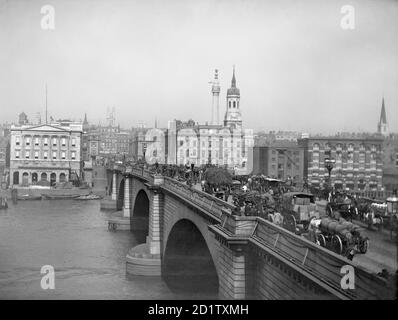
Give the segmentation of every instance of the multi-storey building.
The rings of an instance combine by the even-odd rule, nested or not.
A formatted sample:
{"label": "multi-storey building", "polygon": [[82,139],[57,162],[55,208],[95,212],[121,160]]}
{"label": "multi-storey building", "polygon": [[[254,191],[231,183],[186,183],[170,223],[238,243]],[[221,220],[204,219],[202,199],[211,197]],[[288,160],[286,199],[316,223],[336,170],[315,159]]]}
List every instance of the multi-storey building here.
{"label": "multi-storey building", "polygon": [[383,184],[387,190],[391,190],[398,189],[398,134],[391,134],[387,137],[385,137],[383,145]]}
{"label": "multi-storey building", "polygon": [[304,148],[299,146],[298,144],[290,141],[282,141],[270,144],[267,146],[255,146],[253,149],[253,169],[252,173],[257,175],[260,174],[273,178],[277,178],[283,180],[291,179],[294,181],[302,181],[304,172]]}
{"label": "multi-storey building", "polygon": [[[222,165],[231,168],[245,168],[248,160],[249,148],[253,146],[253,131],[249,129],[242,129],[242,118],[240,108],[240,91],[236,86],[235,70],[234,69],[231,83],[231,87],[227,90],[226,103],[226,110],[223,125],[219,123],[200,125],[191,120],[185,123],[176,120],[169,122],[168,135],[168,148],[167,153],[168,163],[183,164],[194,164],[198,166],[208,164]],[[214,84],[215,88],[213,91],[213,110],[215,105],[217,110],[219,93],[218,78],[218,73],[216,72]],[[219,117],[216,116],[216,123]]]}
{"label": "multi-storey building", "polygon": [[327,137],[318,136],[301,139],[299,139],[299,143],[304,149],[304,176],[310,186],[323,187],[328,177],[328,172],[325,166],[325,159],[330,158],[335,160],[334,167],[331,172],[331,183],[336,189],[365,190],[374,190],[382,188],[382,169],[383,165],[382,154],[383,137],[378,134],[355,134],[351,135],[345,134],[341,134],[337,136]]}
{"label": "multi-storey building", "polygon": [[76,179],[82,176],[81,147],[82,124],[66,121],[35,126],[25,125],[12,126],[11,131],[10,154],[10,185],[26,185],[35,184],[41,181],[47,181],[51,184]]}

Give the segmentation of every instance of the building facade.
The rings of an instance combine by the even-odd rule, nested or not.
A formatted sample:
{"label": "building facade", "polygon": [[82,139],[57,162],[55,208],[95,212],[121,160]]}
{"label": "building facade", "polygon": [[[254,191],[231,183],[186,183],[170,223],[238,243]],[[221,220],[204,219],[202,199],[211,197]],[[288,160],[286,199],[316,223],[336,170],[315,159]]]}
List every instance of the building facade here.
{"label": "building facade", "polygon": [[299,139],[299,145],[304,148],[304,177],[310,186],[323,187],[327,181],[328,177],[328,171],[325,167],[325,159],[330,158],[335,160],[334,166],[331,172],[331,183],[336,189],[351,190],[380,190],[382,186],[383,162],[383,137],[377,134],[369,135],[360,135],[343,135],[331,137],[312,137],[303,139]]}
{"label": "building facade", "polygon": [[383,185],[387,190],[391,190],[398,189],[398,134],[391,134],[385,138],[383,144]]}
{"label": "building facade", "polygon": [[281,142],[266,146],[255,146],[253,149],[253,174],[259,175],[260,174],[273,178],[284,180],[292,179],[294,181],[302,181],[304,176],[304,148],[293,142]]}
{"label": "building facade", "polygon": [[[174,163],[179,165],[192,164],[198,166],[208,164],[223,166],[233,169],[245,168],[248,160],[249,149],[254,145],[253,130],[249,129],[243,129],[242,124],[242,118],[240,106],[240,90],[236,86],[235,68],[234,70],[231,83],[231,87],[227,90],[226,103],[226,109],[223,124],[200,125],[192,120],[184,123],[176,120],[169,122],[168,135],[168,163]],[[215,83],[217,84],[216,93],[212,89],[213,97],[212,107],[217,110],[219,93],[218,73],[215,74]]]}
{"label": "building facade", "polygon": [[10,185],[34,185],[41,181],[46,181],[53,185],[57,182],[62,182],[72,180],[82,177],[81,145],[82,131],[82,123],[66,122],[64,123],[53,123],[36,126],[22,125],[11,127],[10,156]]}

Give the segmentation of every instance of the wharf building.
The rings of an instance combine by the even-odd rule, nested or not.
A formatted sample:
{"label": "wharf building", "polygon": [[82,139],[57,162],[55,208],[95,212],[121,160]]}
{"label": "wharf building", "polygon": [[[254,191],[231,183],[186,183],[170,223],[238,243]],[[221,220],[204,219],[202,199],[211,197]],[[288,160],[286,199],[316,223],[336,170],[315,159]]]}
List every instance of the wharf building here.
{"label": "wharf building", "polygon": [[310,186],[319,187],[323,187],[327,181],[328,177],[328,172],[325,166],[325,159],[330,158],[335,160],[334,166],[331,172],[331,182],[335,189],[352,190],[380,190],[382,186],[383,162],[382,158],[383,152],[382,147],[384,138],[379,135],[354,134],[356,135],[345,135],[325,137],[317,136],[307,138],[299,140],[299,144],[304,148],[304,177]]}
{"label": "wharf building", "polygon": [[83,127],[81,123],[68,121],[54,122],[49,124],[37,125],[32,125],[24,124],[11,126],[10,155],[10,186],[21,185],[27,186],[47,181],[51,186],[58,182],[62,182],[80,179],[82,175],[81,146]]}

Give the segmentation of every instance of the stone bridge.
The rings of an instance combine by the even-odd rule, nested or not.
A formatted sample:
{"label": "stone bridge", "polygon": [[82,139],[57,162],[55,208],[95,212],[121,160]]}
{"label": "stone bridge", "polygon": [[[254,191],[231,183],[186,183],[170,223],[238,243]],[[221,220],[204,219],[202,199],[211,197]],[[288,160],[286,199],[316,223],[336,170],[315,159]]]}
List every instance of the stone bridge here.
{"label": "stone bridge", "polygon": [[[109,170],[109,199],[101,204],[103,208],[111,208],[119,210],[115,216],[108,221],[110,230],[126,229],[142,235],[141,244],[131,249],[127,255],[126,270],[129,275],[161,275],[171,286],[189,282],[194,290],[196,285],[200,286],[205,281],[207,291],[223,299],[393,299],[395,294],[395,286],[351,261],[271,223],[259,217],[236,216],[232,214],[234,206],[203,192],[190,188],[186,185],[173,179],[155,174],[138,167],[126,167],[119,165]],[[351,266],[354,273],[354,289],[343,289],[341,284],[344,273],[341,273],[343,266]]]}

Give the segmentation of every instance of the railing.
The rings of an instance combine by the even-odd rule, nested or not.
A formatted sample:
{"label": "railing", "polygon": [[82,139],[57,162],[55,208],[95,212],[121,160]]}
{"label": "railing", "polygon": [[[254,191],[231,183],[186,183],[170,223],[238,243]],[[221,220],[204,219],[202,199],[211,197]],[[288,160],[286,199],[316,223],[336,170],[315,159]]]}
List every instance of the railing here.
{"label": "railing", "polygon": [[355,191],[356,196],[359,197],[373,198],[377,199],[384,200],[387,198],[392,196],[394,192],[385,190],[383,191]]}
{"label": "railing", "polygon": [[[323,282],[333,287],[348,297],[356,299],[367,299],[371,298],[378,299],[382,298],[391,299],[391,291],[386,288],[386,282],[372,274],[372,273],[355,263],[317,245],[308,240],[296,235],[261,218],[257,218],[258,223],[253,232],[251,239],[253,243],[276,251],[279,255],[283,256],[318,278]],[[340,268],[347,265],[353,266],[355,273],[355,290],[345,290],[341,289],[341,282],[343,275]]]}
{"label": "railing", "polygon": [[[187,185],[172,178],[168,177],[164,177],[164,182],[162,185],[163,188],[172,192],[180,196],[184,199],[187,199],[197,206],[206,210],[219,221],[221,218],[223,208],[233,210],[234,206],[224,201],[206,193],[200,190],[197,190],[188,186]],[[145,178],[148,182],[153,183],[154,181],[154,174],[150,171],[141,167],[132,167],[130,172],[134,175]]]}
{"label": "railing", "polygon": [[222,215],[222,208],[233,210],[234,206],[226,202],[204,192],[200,190],[197,190],[188,186],[187,185],[172,178],[164,177],[164,181],[163,188],[172,192],[176,193],[184,198],[189,200],[198,206],[205,209],[210,213],[218,220],[220,220]]}

